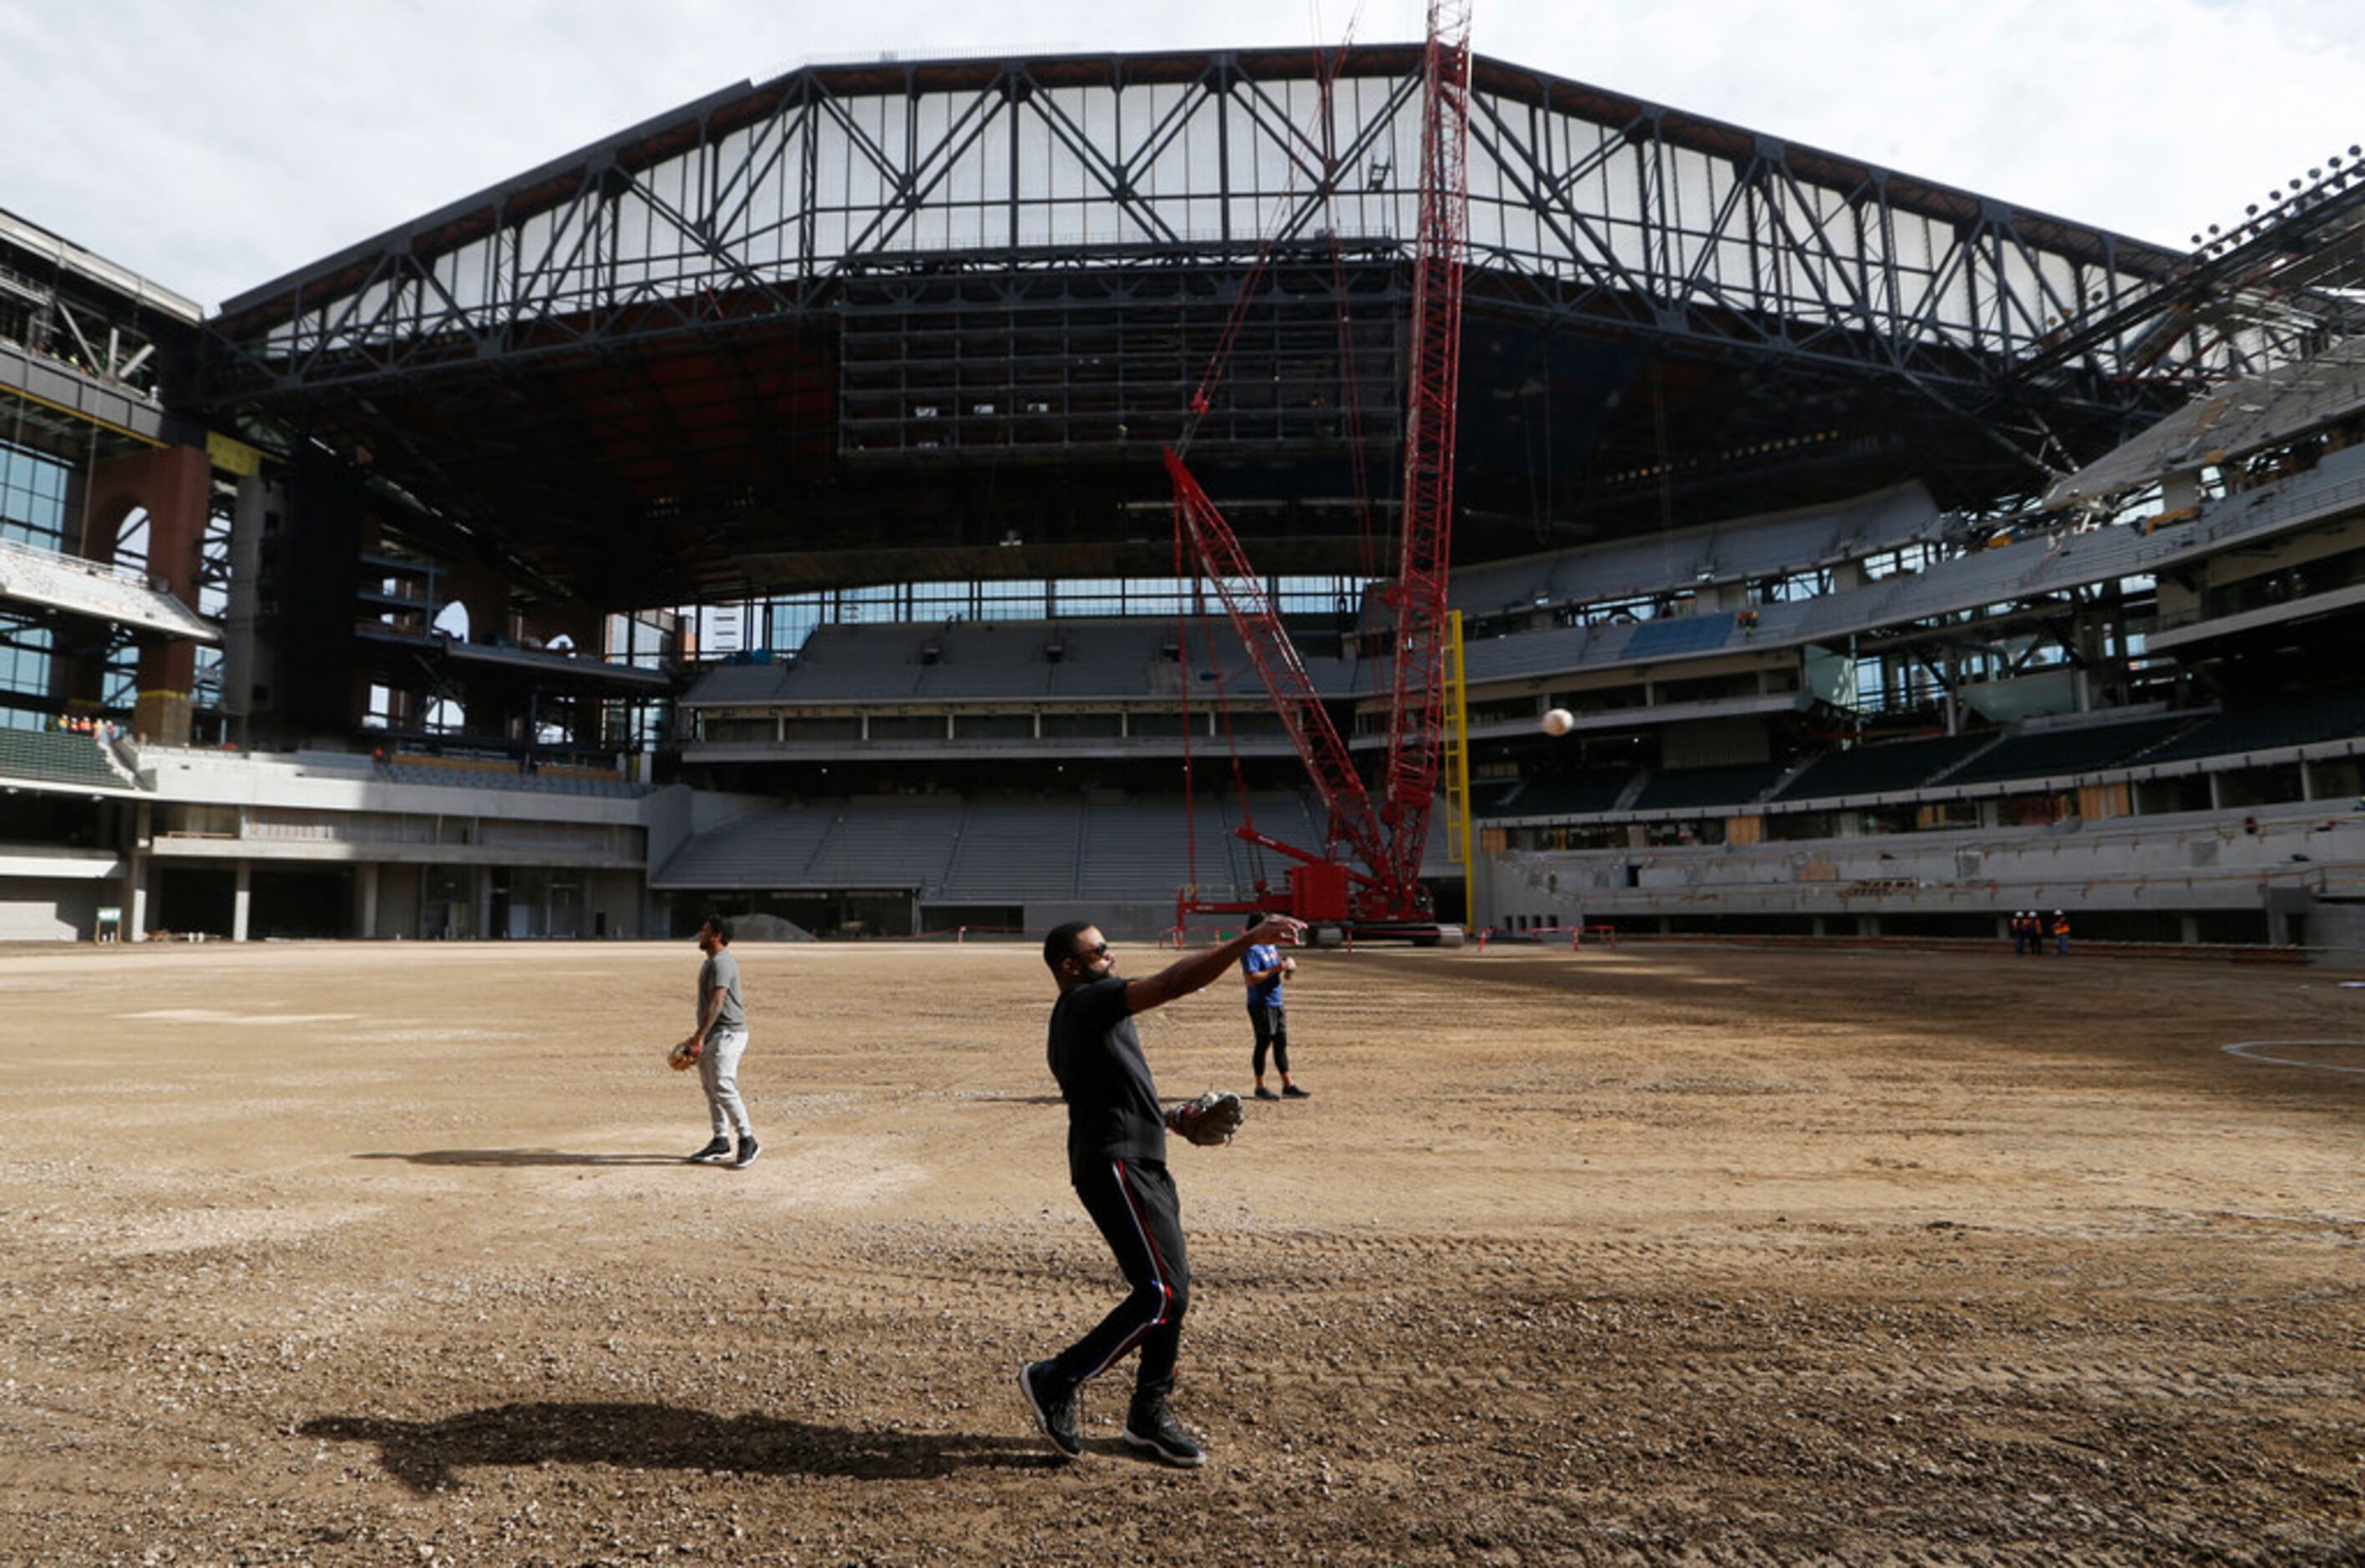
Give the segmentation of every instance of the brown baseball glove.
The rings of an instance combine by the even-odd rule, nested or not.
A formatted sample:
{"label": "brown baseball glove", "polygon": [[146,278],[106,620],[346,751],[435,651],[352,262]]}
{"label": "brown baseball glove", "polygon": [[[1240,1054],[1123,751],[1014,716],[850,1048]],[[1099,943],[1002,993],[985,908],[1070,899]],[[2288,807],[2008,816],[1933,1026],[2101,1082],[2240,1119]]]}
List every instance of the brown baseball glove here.
{"label": "brown baseball glove", "polygon": [[686,1070],[695,1066],[702,1053],[703,1040],[692,1040],[688,1042],[678,1044],[669,1049],[666,1058],[669,1067],[678,1071]]}

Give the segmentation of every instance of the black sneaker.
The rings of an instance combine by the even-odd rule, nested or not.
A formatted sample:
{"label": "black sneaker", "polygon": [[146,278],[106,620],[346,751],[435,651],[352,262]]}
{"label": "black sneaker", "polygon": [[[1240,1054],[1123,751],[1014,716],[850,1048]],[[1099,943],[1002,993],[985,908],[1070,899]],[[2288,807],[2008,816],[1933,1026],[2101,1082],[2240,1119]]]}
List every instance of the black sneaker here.
{"label": "black sneaker", "polygon": [[1309,1091],[1292,1084],[1284,1086],[1282,1092],[1282,1097],[1287,1099],[1305,1099],[1312,1097]]}
{"label": "black sneaker", "polygon": [[1018,1376],[1019,1385],[1046,1436],[1062,1459],[1074,1460],[1082,1455],[1082,1447],[1078,1427],[1078,1390],[1072,1385],[1061,1386],[1052,1374],[1049,1361],[1024,1364]]}
{"label": "black sneaker", "polygon": [[1152,1454],[1167,1463],[1181,1467],[1197,1467],[1205,1462],[1205,1453],[1194,1437],[1173,1417],[1167,1404],[1163,1400],[1133,1406],[1123,1434],[1124,1441],[1135,1449]]}
{"label": "black sneaker", "polygon": [[1253,1097],[1260,1101],[1278,1101],[1282,1096],[1261,1085],[1255,1087]]}
{"label": "black sneaker", "polygon": [[705,1147],[687,1157],[688,1161],[711,1163],[729,1159],[733,1152],[730,1141],[723,1136],[716,1136]]}
{"label": "black sneaker", "polygon": [[755,1162],[760,1152],[760,1145],[751,1135],[740,1139],[735,1157],[732,1161],[733,1169],[744,1169]]}

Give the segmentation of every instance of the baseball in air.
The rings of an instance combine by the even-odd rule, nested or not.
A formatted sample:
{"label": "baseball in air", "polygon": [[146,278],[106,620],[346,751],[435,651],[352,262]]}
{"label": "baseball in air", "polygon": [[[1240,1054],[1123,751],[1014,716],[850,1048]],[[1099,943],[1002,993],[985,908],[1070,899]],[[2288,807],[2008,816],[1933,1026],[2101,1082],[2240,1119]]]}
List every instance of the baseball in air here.
{"label": "baseball in air", "polygon": [[1575,726],[1575,717],[1567,709],[1553,708],[1547,711],[1542,716],[1541,726],[1546,734],[1556,736],[1567,734]]}

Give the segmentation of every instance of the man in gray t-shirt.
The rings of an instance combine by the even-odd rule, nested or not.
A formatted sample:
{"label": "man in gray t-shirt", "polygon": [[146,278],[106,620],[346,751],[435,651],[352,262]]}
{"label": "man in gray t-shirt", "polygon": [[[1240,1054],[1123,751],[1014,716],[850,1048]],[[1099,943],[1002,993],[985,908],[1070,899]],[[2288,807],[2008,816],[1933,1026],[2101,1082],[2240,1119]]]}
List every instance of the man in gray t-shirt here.
{"label": "man in gray t-shirt", "polygon": [[[705,956],[697,981],[697,1024],[679,1049],[696,1048],[699,1078],[709,1105],[712,1136],[709,1144],[688,1158],[694,1162],[723,1164],[742,1170],[755,1161],[760,1150],[744,1102],[737,1090],[736,1074],[747,1040],[740,970],[729,949],[729,927],[721,915],[709,915],[701,924],[697,939]],[[734,1131],[738,1139],[735,1154],[729,1136]]]}

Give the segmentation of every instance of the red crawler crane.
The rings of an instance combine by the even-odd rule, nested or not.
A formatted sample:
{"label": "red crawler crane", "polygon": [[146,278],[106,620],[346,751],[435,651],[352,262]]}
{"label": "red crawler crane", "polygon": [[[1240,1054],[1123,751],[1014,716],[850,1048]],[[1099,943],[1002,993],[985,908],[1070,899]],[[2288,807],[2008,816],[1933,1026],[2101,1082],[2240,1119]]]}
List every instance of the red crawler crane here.
{"label": "red crawler crane", "polygon": [[[1177,924],[1188,914],[1278,911],[1317,923],[1345,923],[1364,930],[1435,931],[1433,908],[1419,877],[1440,774],[1463,268],[1466,245],[1470,0],[1430,0],[1424,68],[1425,95],[1399,558],[1383,600],[1394,610],[1385,760],[1375,803],[1227,521],[1170,447],[1164,456],[1174,488],[1177,521],[1202,574],[1216,589],[1329,816],[1324,853],[1296,848],[1244,825],[1239,834],[1295,861],[1287,889],[1244,902],[1205,902],[1187,890],[1178,901]],[[1337,858],[1350,849],[1360,867]]]}

